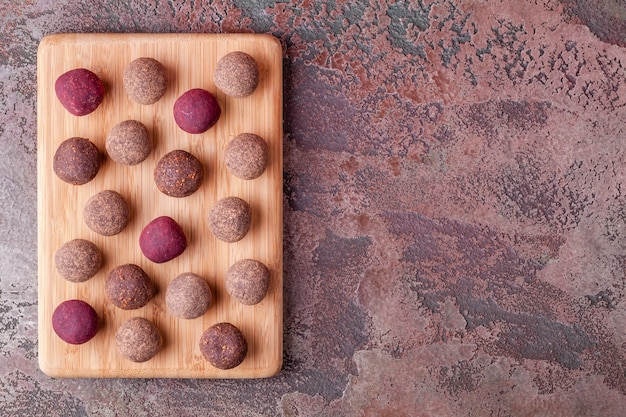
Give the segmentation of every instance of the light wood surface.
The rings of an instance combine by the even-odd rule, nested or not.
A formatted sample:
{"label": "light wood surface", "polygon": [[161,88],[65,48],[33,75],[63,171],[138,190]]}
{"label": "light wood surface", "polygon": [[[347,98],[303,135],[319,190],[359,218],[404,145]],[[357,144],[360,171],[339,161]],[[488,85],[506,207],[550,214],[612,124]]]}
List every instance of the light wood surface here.
{"label": "light wood surface", "polygon": [[[282,47],[276,39],[266,35],[237,34],[59,34],[45,37],[40,44],[38,55],[38,137],[39,365],[46,374],[56,377],[153,377],[214,378],[255,378],[272,376],[280,370],[282,362],[283,303],[282,252]],[[174,149],[188,150],[202,160],[206,177],[199,191],[181,200],[159,193],[153,181],[153,171],[158,158]],[[97,145],[105,159],[96,178],[84,186],[64,184],[52,171],[53,154],[62,141],[73,136],[87,137]],[[142,267],[158,286],[158,292],[148,305],[138,310],[124,311],[108,303],[104,294],[104,277],[114,266],[132,262]],[[106,84],[106,98],[94,113],[81,117],[73,116],[62,107],[54,94],[54,82],[63,72],[81,67],[94,71]],[[238,367],[225,371],[214,368],[202,357],[198,345],[202,332],[210,326],[221,321],[231,322],[242,330],[249,343],[248,357]],[[122,71],[131,60],[143,56],[154,57],[167,67],[169,82],[166,93],[160,101],[150,106],[136,104],[123,92]],[[172,279],[182,272],[194,272],[206,279],[213,291],[213,303],[205,315],[193,320],[178,319],[169,313],[165,305],[165,290]],[[189,246],[181,256],[164,264],[155,264],[143,256],[137,244],[141,230],[150,220],[165,214],[177,220],[187,235]],[[250,97],[239,99],[231,98],[218,91],[213,83],[213,70],[219,58],[234,50],[248,52],[260,66],[260,85]],[[138,120],[146,125],[153,139],[154,148],[149,158],[138,166],[125,167],[106,157],[105,136],[116,123],[128,119]],[[175,99],[189,88],[204,88],[215,94],[222,108],[222,116],[215,126],[203,134],[194,135],[183,132],[174,122],[172,110]],[[90,230],[83,221],[82,210],[88,197],[106,189],[117,190],[131,205],[131,222],[120,234],[110,237],[100,236]],[[56,306],[66,299],[82,299],[95,307],[101,323],[99,333],[89,342],[77,346],[64,343],[52,330],[51,315]],[[223,165],[225,144],[236,135],[243,132],[257,133],[269,144],[269,164],[265,173],[255,180],[245,181],[232,176]],[[224,275],[230,264],[244,258],[253,258],[265,263],[271,271],[271,282],[268,294],[260,304],[246,307],[230,297],[224,289]],[[165,346],[158,355],[144,363],[131,363],[118,353],[114,343],[115,332],[122,323],[132,317],[144,317],[154,322],[162,332]],[[62,244],[74,238],[83,238],[94,242],[103,253],[104,263],[97,275],[85,283],[71,283],[61,277],[54,266],[54,254]],[[223,243],[211,234],[205,217],[218,199],[232,195],[245,199],[253,208],[252,227],[247,236],[238,243]]]}

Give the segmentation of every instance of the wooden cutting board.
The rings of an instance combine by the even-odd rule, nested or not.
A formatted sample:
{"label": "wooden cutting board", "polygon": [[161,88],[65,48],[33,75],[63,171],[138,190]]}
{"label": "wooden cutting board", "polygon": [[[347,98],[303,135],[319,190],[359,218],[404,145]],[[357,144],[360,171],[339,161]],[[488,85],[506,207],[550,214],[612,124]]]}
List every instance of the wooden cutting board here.
{"label": "wooden cutting board", "polygon": [[[272,376],[280,370],[282,362],[283,303],[282,212],[282,47],[272,36],[249,34],[58,34],[45,37],[40,44],[38,54],[38,302],[39,364],[44,373],[54,377],[126,377],[255,378]],[[206,178],[197,193],[185,198],[172,198],[159,192],[153,181],[154,166],[162,155],[176,149],[184,149],[202,160]],[[98,146],[105,159],[95,179],[81,187],[64,183],[52,171],[53,156],[61,141],[74,136],[89,138]],[[125,263],[134,263],[142,267],[158,286],[157,295],[143,308],[125,312],[105,300],[104,279],[111,269]],[[73,116],[62,107],[54,92],[54,81],[64,72],[81,66],[96,73],[106,84],[105,99],[95,112],[83,117]],[[248,340],[249,352],[243,363],[232,370],[220,370],[211,366],[200,354],[199,341],[204,329],[224,320],[239,327]],[[138,245],[139,233],[149,221],[163,214],[174,218],[186,233],[190,245],[180,257],[163,264],[155,264],[143,256]],[[169,282],[182,272],[194,272],[208,281],[213,294],[213,303],[205,315],[193,320],[178,319],[166,309],[165,291]],[[166,93],[157,103],[147,106],[134,103],[125,93],[122,82],[123,69],[131,60],[145,56],[155,58],[167,68],[169,82]],[[106,156],[105,137],[114,124],[128,119],[139,120],[147,126],[153,141],[153,150],[149,158],[137,166],[129,167],[116,163]],[[213,72],[218,60],[231,51],[243,51],[253,56],[260,67],[260,85],[251,96],[240,99],[228,97],[213,85]],[[84,204],[89,197],[105,189],[117,190],[131,206],[131,222],[119,235],[108,237],[97,235],[85,225],[82,214]],[[177,97],[191,88],[204,88],[215,94],[222,109],[222,115],[217,124],[207,132],[196,135],[185,133],[174,122],[172,108]],[[94,307],[100,319],[100,330],[93,339],[82,345],[71,345],[62,341],[52,330],[51,315],[57,305],[68,299],[82,299]],[[163,334],[164,346],[158,355],[145,363],[133,363],[123,358],[115,348],[114,335],[120,325],[131,317],[144,317],[154,322]],[[243,258],[255,258],[268,266],[271,274],[270,288],[264,300],[255,306],[243,306],[225,292],[224,277],[229,266]],[[261,177],[248,181],[238,179],[228,172],[223,161],[225,146],[236,135],[245,132],[259,134],[269,145],[268,168]],[[96,244],[103,253],[103,266],[96,276],[84,283],[71,283],[62,278],[54,266],[54,253],[63,243],[76,238],[87,239]],[[249,202],[254,212],[251,229],[244,239],[236,243],[225,243],[216,239],[208,229],[207,214],[216,201],[226,196],[237,196]]]}

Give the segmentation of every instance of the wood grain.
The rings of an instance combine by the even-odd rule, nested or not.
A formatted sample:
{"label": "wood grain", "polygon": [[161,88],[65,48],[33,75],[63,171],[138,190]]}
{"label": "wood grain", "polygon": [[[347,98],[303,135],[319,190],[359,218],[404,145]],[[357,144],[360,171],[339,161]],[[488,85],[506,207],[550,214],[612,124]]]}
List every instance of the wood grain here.
{"label": "wood grain", "polygon": [[[41,41],[38,54],[38,145],[39,365],[47,375],[57,377],[172,377],[195,378],[256,378],[272,376],[280,370],[282,362],[283,301],[282,288],[282,47],[276,39],[266,35],[237,34],[58,34],[47,36]],[[160,193],[153,182],[153,171],[159,157],[174,149],[188,150],[201,160],[205,169],[205,179],[199,191],[189,197],[178,199]],[[156,283],[159,291],[146,307],[132,311],[123,311],[108,303],[104,295],[104,277],[114,266],[132,262],[142,267]],[[97,177],[85,185],[75,186],[64,183],[53,173],[52,162],[55,150],[62,141],[73,136],[87,137],[95,143],[103,155],[103,163]],[[106,98],[94,113],[81,117],[72,116],[61,105],[54,94],[54,81],[64,72],[78,67],[89,68],[106,83]],[[211,325],[223,321],[231,322],[242,330],[249,342],[249,355],[239,367],[225,371],[214,368],[202,357],[198,345],[202,332]],[[182,272],[194,272],[205,278],[213,291],[213,303],[205,316],[192,320],[177,319],[166,310],[164,294],[169,281]],[[190,245],[181,256],[164,264],[154,264],[142,255],[138,245],[139,234],[148,221],[165,214],[177,220],[186,233]],[[131,60],[144,56],[154,57],[167,67],[169,83],[166,94],[154,105],[146,106],[133,103],[123,90],[122,71]],[[230,98],[216,89],[213,83],[213,70],[220,57],[234,50],[248,52],[260,66],[260,85],[251,96],[241,99]],[[137,166],[127,167],[113,162],[105,153],[105,136],[116,123],[129,119],[139,120],[147,126],[155,146],[149,158]],[[175,99],[189,88],[206,88],[215,94],[222,108],[222,116],[215,126],[203,134],[194,135],[183,132],[174,122],[172,110]],[[76,346],[65,343],[53,332],[50,319],[54,308],[65,299],[83,299],[97,310],[101,323],[99,333],[89,342]],[[105,189],[117,190],[131,205],[131,222],[120,234],[110,237],[100,236],[88,229],[82,218],[83,206],[89,197]],[[269,164],[265,173],[255,180],[245,181],[232,176],[223,165],[223,154],[226,144],[236,135],[243,132],[257,133],[269,144]],[[230,265],[243,258],[253,258],[265,263],[272,272],[268,295],[256,306],[242,306],[224,291],[224,275]],[[164,336],[164,347],[156,357],[144,363],[133,363],[123,358],[115,349],[114,336],[118,327],[130,317],[145,317],[157,325]],[[54,254],[62,244],[74,238],[83,238],[94,242],[103,253],[104,263],[97,275],[85,283],[71,283],[61,277],[54,266]],[[209,231],[206,216],[217,200],[230,195],[245,199],[253,208],[252,230],[239,242],[230,244],[219,241]]]}

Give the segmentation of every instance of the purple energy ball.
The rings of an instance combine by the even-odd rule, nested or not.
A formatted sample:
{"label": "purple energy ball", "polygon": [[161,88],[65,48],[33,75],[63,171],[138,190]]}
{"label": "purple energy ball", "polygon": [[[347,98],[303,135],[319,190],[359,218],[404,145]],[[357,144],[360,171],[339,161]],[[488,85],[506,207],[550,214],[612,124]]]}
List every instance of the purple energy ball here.
{"label": "purple energy ball", "polygon": [[147,258],[156,263],[163,263],[175,258],[184,252],[187,246],[187,241],[184,233],[181,227],[171,218],[167,216],[162,216],[155,219],[145,226],[140,236],[139,243],[141,249],[143,253]]}
{"label": "purple energy ball", "polygon": [[60,102],[67,111],[76,116],[83,116],[93,112],[100,105],[103,100],[105,91],[103,83],[96,74],[89,70],[82,68],[78,68],[66,72],[57,78],[55,82],[55,92]]}
{"label": "purple energy ball", "polygon": [[186,132],[194,134],[203,133],[216,124],[221,114],[221,109],[214,95],[203,89],[198,88],[189,90],[181,95],[176,101],[173,108],[174,118],[178,126]]}
{"label": "purple energy ball", "polygon": [[98,330],[98,318],[97,314],[91,305],[81,300],[68,300],[61,303],[54,311],[52,315],[52,325],[55,332],[61,339],[70,344],[82,344],[88,341],[94,337]]}

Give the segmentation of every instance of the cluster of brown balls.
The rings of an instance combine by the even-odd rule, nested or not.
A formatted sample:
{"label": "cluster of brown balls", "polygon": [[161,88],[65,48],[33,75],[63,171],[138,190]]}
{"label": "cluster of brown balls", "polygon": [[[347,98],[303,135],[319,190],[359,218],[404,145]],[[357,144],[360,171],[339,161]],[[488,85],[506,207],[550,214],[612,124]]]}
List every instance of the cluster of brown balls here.
{"label": "cluster of brown balls", "polygon": [[[184,150],[173,150],[159,159],[154,170],[154,181],[159,191],[171,197],[182,198],[189,196],[200,188],[205,173],[199,158]],[[62,142],[56,150],[53,161],[53,171],[62,181],[75,185],[85,184],[95,178],[102,163],[102,157],[96,145],[87,138],[73,137]],[[125,264],[112,269],[105,278],[105,293],[107,300],[119,309],[132,310],[146,306],[156,293],[155,284],[139,265]],[[63,73],[55,82],[55,92],[60,102],[67,111],[76,116],[83,116],[95,111],[104,99],[105,89],[97,75],[86,69],[80,68]],[[166,304],[170,313],[182,319],[194,319],[202,316],[211,306],[211,288],[201,276],[188,272],[179,275],[171,281],[166,290]],[[165,215],[154,219],[143,228],[139,238],[139,247],[146,258],[156,263],[167,262],[182,254],[188,245],[185,233],[175,220]],[[130,62],[124,70],[123,81],[125,91],[132,100],[142,105],[153,105],[164,95],[168,82],[166,69],[157,59],[142,57]],[[106,136],[106,152],[113,161],[128,166],[137,165],[146,160],[152,151],[152,142],[146,126],[138,120],[125,120],[115,125]],[[183,131],[194,134],[203,133],[216,124],[222,112],[216,97],[205,89],[195,88],[184,93],[174,102],[173,115],[175,122]],[[229,369],[240,364],[247,354],[247,342],[240,330],[228,323],[219,323],[205,330],[199,345],[201,353],[214,366],[221,369]],[[91,197],[83,208],[84,222],[92,231],[103,236],[114,236],[128,225],[130,208],[124,197],[114,190],[104,190]],[[259,82],[259,67],[251,56],[242,52],[231,52],[219,60],[214,73],[215,86],[226,94],[235,97],[246,97],[254,92]],[[234,175],[247,181],[261,176],[267,167],[268,149],[266,142],[255,134],[243,133],[230,140],[225,153],[225,166]],[[144,318],[131,318],[116,331],[115,343],[122,356],[134,362],[144,362],[155,356],[162,349],[163,340],[156,325]],[[86,239],[74,239],[62,245],[55,253],[55,265],[61,276],[74,283],[85,282],[95,275],[102,267],[102,255],[96,245]],[[53,329],[61,339],[72,344],[82,344],[94,337],[98,329],[98,316],[90,305],[80,300],[67,300],[56,308],[52,317]],[[226,291],[244,305],[258,304],[268,292],[270,276],[267,266],[255,260],[244,259],[231,266],[226,275]],[[251,206],[241,198],[231,196],[219,200],[208,214],[208,227],[217,239],[227,242],[238,242],[248,233],[252,218]]]}

